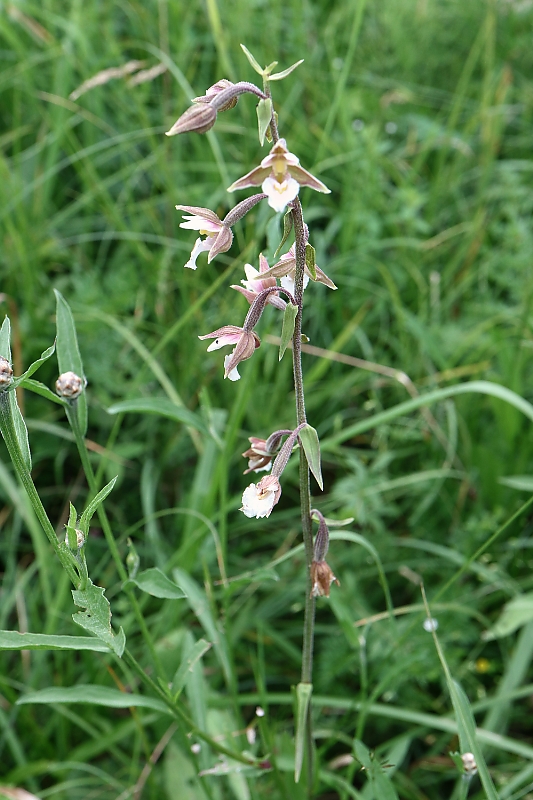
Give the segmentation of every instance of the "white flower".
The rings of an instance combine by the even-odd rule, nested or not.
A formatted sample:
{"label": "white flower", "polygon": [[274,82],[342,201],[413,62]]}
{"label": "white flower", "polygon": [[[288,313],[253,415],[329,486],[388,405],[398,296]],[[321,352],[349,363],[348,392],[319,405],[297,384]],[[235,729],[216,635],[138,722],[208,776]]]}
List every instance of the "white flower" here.
{"label": "white flower", "polygon": [[278,501],[281,494],[281,488],[278,477],[273,475],[269,475],[264,477],[258,484],[251,483],[243,492],[241,511],[248,517],[260,518],[269,516],[274,506]]}
{"label": "white flower", "polygon": [[226,368],[232,359],[232,355],[226,355],[224,359],[224,365],[225,375],[229,380],[234,382],[240,379],[240,375],[238,371],[237,367],[233,367],[228,373]]}
{"label": "white flower", "polygon": [[183,214],[184,221],[180,223],[180,227],[199,231],[201,235],[206,237],[205,239],[199,238],[195,241],[190,258],[184,267],[197,270],[196,259],[201,252],[208,251],[208,263],[210,263],[217,255],[230,249],[233,239],[233,235],[229,226],[225,225],[214,212],[205,208],[177,205],[177,209],[189,213]]}
{"label": "white flower", "polygon": [[298,158],[287,150],[285,139],[280,139],[273,146],[269,155],[262,160],[260,165],[235,182],[229,187],[229,191],[261,185],[263,193],[267,195],[269,204],[275,211],[280,212],[298,195],[300,186],[307,186],[325,194],[331,192],[324,184],[300,166]]}

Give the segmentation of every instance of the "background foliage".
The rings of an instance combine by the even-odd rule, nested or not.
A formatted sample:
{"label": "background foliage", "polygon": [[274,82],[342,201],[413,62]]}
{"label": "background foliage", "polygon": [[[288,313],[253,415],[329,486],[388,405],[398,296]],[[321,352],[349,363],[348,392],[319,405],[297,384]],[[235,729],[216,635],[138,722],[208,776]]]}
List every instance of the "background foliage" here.
{"label": "background foliage", "polygon": [[[270,309],[261,326],[263,345],[235,385],[223,381],[220,354],[207,354],[197,335],[243,319],[247,303],[227,286],[243,278],[242,266],[276,250],[281,223],[262,205],[245,217],[232,250],[195,273],[182,270],[195,237],[180,229],[175,203],[206,206],[223,213],[237,201],[225,189],[259,159],[254,102],[246,97],[206,136],[163,137],[190,100],[220,78],[255,79],[238,45],[243,41],[262,64],[277,59],[282,69],[304,56],[306,62],[274,89],[281,131],[301,162],[333,190],[328,197],[301,190],[318,262],[340,287],[336,293],[315,285],[307,291],[305,331],[317,351],[304,356],[309,418],[322,438],[326,492],[314,501],[328,517],[354,519],[332,544],[330,561],[343,586],[319,606],[316,660],[316,743],[322,763],[317,798],[459,798],[465,786],[447,753],[459,749],[443,669],[424,621],[417,575],[423,577],[451,674],[462,683],[484,731],[481,742],[501,798],[531,797],[530,665],[533,652],[531,585],[532,516],[526,511],[493,538],[533,490],[530,421],[504,401],[475,393],[453,397],[352,435],[349,427],[422,392],[473,379],[494,381],[528,399],[532,392],[532,233],[533,7],[527,0],[347,0],[343,2],[256,0],[21,2],[0,5],[0,263],[3,310],[12,317],[15,373],[19,374],[54,340],[54,287],[60,290],[74,309],[89,388],[89,444],[100,484],[120,476],[106,504],[124,558],[130,536],[145,568],[158,566],[186,590],[188,600],[165,600],[139,595],[167,682],[196,639],[216,642],[190,676],[185,692],[196,723],[245,749],[244,726],[255,726],[258,752],[269,753],[277,768],[260,776],[230,770],[229,777],[194,778],[195,768],[211,769],[217,758],[205,748],[193,756],[160,710],[65,703],[60,691],[52,706],[14,703],[27,691],[89,684],[138,691],[137,682],[104,653],[4,652],[0,680],[0,755],[4,784],[22,786],[43,798],[298,798],[291,776],[292,686],[298,681],[304,576],[301,552],[269,567],[298,542],[297,470],[287,471],[282,500],[270,519],[252,522],[237,512],[245,481],[241,455],[249,435],[262,436],[293,423],[290,357],[277,364],[278,316]],[[25,503],[3,451],[0,472],[2,586],[0,628],[75,635],[69,586]],[[30,433],[36,483],[59,532],[67,521],[69,499],[82,508],[88,490],[61,410],[26,391],[22,399]],[[140,662],[153,670],[95,517],[88,552],[91,579],[106,587],[116,625],[122,625]],[[217,437],[205,436],[158,415],[106,413],[112,404],[139,396],[168,398],[200,413]],[[136,85],[131,75],[115,78],[71,100],[68,96],[97,72],[135,59],[168,69],[152,80]],[[396,614],[391,622],[375,555],[379,554]],[[486,635],[511,599],[515,603],[492,639]],[[375,753],[371,768],[360,771],[366,757],[355,737]],[[38,373],[51,386],[57,373],[50,361]],[[485,797],[476,778],[470,796]],[[224,586],[225,576],[245,576]]]}

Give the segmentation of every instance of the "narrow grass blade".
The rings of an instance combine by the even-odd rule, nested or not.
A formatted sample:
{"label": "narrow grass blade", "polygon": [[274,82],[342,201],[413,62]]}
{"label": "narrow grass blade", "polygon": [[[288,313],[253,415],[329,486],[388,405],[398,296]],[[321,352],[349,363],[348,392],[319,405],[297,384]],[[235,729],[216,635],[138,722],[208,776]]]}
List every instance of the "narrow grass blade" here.
{"label": "narrow grass blade", "polygon": [[183,654],[182,660],[172,682],[171,691],[175,699],[176,699],[183,689],[187,680],[187,676],[191,672],[195,665],[211,647],[211,643],[203,639],[199,639],[191,648],[187,648]]}
{"label": "narrow grass blade", "polygon": [[146,707],[166,714],[170,713],[166,704],[158,699],[135,694],[130,694],[113,688],[94,685],[85,685],[81,684],[73,687],[51,687],[22,695],[17,701],[17,705],[34,704],[67,703],[80,703],[97,705],[114,708]]}
{"label": "narrow grass blade", "polygon": [[[57,357],[60,374],[71,371],[77,375],[83,380],[85,380],[83,367],[74,320],[70,307],[58,290],[54,290],[56,297]],[[83,391],[76,401],[76,409],[81,435],[85,436],[87,429],[87,408],[86,393]]]}
{"label": "narrow grass blade", "polygon": [[186,408],[166,398],[160,397],[138,398],[130,400],[126,400],[115,404],[107,409],[108,414],[129,413],[127,412],[137,413],[156,414],[187,425],[207,434],[208,431],[204,422],[198,415]]}
{"label": "narrow grass blade", "polygon": [[295,744],[295,767],[294,778],[296,783],[299,782],[306,749],[308,718],[313,687],[311,683],[299,683],[296,688],[296,721]]}

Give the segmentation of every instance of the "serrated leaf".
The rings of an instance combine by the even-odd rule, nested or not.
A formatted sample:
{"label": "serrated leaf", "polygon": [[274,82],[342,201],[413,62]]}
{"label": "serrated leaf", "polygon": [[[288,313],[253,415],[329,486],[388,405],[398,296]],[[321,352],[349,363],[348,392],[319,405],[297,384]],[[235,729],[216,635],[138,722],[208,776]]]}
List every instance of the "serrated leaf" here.
{"label": "serrated leaf", "polygon": [[287,303],[284,312],[282,326],[281,339],[279,351],[279,360],[280,362],[294,333],[295,322],[298,312],[298,306],[291,303]]}
{"label": "serrated leaf", "polygon": [[241,43],[240,46],[247,58],[249,62],[252,67],[258,74],[262,76],[264,72],[263,68],[259,64],[251,53],[245,46],[245,45]]}
{"label": "serrated leaf", "polygon": [[90,520],[99,506],[109,494],[112,490],[118,477],[115,477],[104,487],[100,491],[91,501],[80,517],[79,526],[82,532],[86,535],[88,534]]}
{"label": "serrated leaf", "polygon": [[207,434],[208,432],[204,422],[198,415],[186,408],[177,405],[169,399],[161,397],[151,398],[138,398],[117,403],[107,409],[108,414],[126,413],[130,412],[139,413],[157,414],[187,425]]}
{"label": "serrated leaf", "polygon": [[171,713],[165,703],[158,699],[136,694],[130,694],[113,688],[95,685],[85,685],[81,684],[73,687],[50,687],[22,695],[17,701],[17,705],[29,704],[72,703],[92,704],[114,708],[146,707],[164,713]]}
{"label": "serrated leaf", "polygon": [[11,338],[11,332],[10,319],[6,315],[0,329],[0,355],[11,363],[11,346],[10,342]]}
{"label": "serrated leaf", "polygon": [[490,640],[507,636],[515,631],[519,628],[533,620],[533,592],[518,595],[507,603],[506,603],[500,616],[495,623],[482,637],[486,640]]}
{"label": "serrated leaf", "polygon": [[272,117],[272,100],[268,98],[266,99],[260,99],[256,108],[258,120],[258,130],[260,145],[263,146],[266,133],[269,127]]}
{"label": "serrated leaf", "polygon": [[150,568],[137,574],[134,578],[130,578],[128,582],[132,582],[140,589],[150,595],[156,597],[163,599],[181,599],[187,596],[180,587],[169,578],[158,568]]}
{"label": "serrated leaf", "polygon": [[323,481],[321,471],[321,464],[320,447],[318,435],[315,429],[308,424],[300,430],[298,435],[306,456],[310,469],[316,480],[321,490],[323,490]]}
{"label": "serrated leaf", "polygon": [[192,670],[196,664],[211,647],[211,643],[203,639],[196,642],[192,648],[186,650],[183,655],[181,663],[173,679],[171,688],[172,696],[176,699],[183,689],[185,685],[188,675]]}
{"label": "serrated leaf", "polygon": [[111,648],[121,658],[125,647],[125,635],[122,627],[115,636],[111,627],[111,611],[109,602],[104,595],[104,588],[95,586],[89,579],[85,590],[72,590],[74,604],[85,609],[72,615],[74,622],[92,633]]}
{"label": "serrated leaf", "polygon": [[41,365],[43,363],[51,357],[55,351],[55,342],[41,354],[40,358],[33,363],[20,377],[16,378],[13,382],[12,387],[15,388],[24,381],[34,374]]}
{"label": "serrated leaf", "polygon": [[306,265],[310,273],[312,280],[315,281],[317,280],[316,266],[316,255],[315,248],[307,242],[305,249],[305,259]]}
{"label": "serrated leaf", "polygon": [[269,76],[269,80],[273,81],[280,80],[286,77],[290,74],[302,63],[303,63],[304,59],[300,59],[300,60],[281,72],[275,73]]}
{"label": "serrated leaf", "polygon": [[[85,380],[83,367],[74,320],[70,307],[59,291],[54,289],[56,297],[56,326],[57,334],[56,339],[58,364],[60,375],[71,370],[82,379]],[[85,391],[83,391],[76,401],[76,409],[81,435],[85,436],[87,429],[87,404]]]}
{"label": "serrated leaf", "polygon": [[288,210],[285,214],[283,219],[284,227],[282,239],[279,245],[274,254],[274,258],[277,258],[279,253],[286,242],[291,232],[293,224],[293,218],[291,210]]}
{"label": "serrated leaf", "polygon": [[109,652],[109,647],[98,639],[91,637],[22,633],[14,631],[0,631],[0,651],[7,650],[87,650],[98,652]]}
{"label": "serrated leaf", "polygon": [[299,683],[296,688],[296,720],[295,743],[295,769],[294,778],[296,783],[298,783],[301,773],[305,753],[308,712],[311,700],[313,685],[310,683]]}
{"label": "serrated leaf", "polygon": [[25,378],[21,385],[22,387],[42,396],[51,401],[64,407],[67,407],[67,401],[57,395],[44,384],[36,380]]}

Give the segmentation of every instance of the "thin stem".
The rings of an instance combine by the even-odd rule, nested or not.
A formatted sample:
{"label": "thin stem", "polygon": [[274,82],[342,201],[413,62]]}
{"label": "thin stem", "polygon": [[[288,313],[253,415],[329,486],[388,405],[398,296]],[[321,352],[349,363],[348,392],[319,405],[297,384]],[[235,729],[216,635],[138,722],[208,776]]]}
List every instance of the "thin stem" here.
{"label": "thin stem", "polygon": [[[310,568],[313,560],[313,544],[309,468],[303,447],[301,447],[299,470],[302,529],[306,560],[306,585],[304,617],[301,683],[312,683],[314,633],[316,600],[312,593]],[[305,251],[307,238],[301,205],[298,198],[292,203],[292,214],[295,233],[295,255],[296,259],[295,282],[295,300],[298,307],[293,337],[293,368],[296,403],[297,424],[300,425],[306,422],[306,416],[301,355],[301,343],[303,300],[303,288],[305,269]],[[309,703],[307,721],[307,761],[308,791],[311,792],[313,772],[311,711],[311,703]]]}
{"label": "thin stem", "polygon": [[[84,472],[91,491],[95,496],[98,491],[98,486],[82,433],[80,429],[75,405],[66,407],[66,412],[69,423],[74,434],[78,451]],[[160,677],[164,679],[164,672],[151,635],[134,592],[128,584],[123,587],[127,595],[148,648],[157,673]],[[97,512],[104,535],[119,576],[124,584],[128,579],[128,575],[123,563],[112,531],[111,526],[103,505],[99,505]]]}

